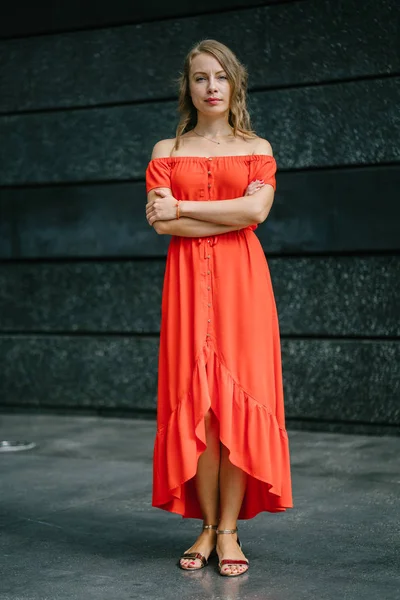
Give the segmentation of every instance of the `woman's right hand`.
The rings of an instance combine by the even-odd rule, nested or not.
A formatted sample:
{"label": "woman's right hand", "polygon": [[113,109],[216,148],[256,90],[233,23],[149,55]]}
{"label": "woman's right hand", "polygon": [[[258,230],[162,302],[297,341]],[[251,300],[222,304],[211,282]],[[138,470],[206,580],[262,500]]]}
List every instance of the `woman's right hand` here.
{"label": "woman's right hand", "polygon": [[260,189],[265,185],[263,180],[253,180],[248,186],[244,195],[245,196],[249,196],[253,194]]}

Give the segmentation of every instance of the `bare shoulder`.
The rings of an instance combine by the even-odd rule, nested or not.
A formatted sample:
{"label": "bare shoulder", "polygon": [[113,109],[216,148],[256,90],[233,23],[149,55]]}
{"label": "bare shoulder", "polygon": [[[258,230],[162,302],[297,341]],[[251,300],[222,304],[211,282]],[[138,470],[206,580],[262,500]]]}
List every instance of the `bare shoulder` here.
{"label": "bare shoulder", "polygon": [[267,140],[263,138],[257,137],[254,142],[253,153],[256,154],[260,154],[273,156],[273,150],[271,145]]}
{"label": "bare shoulder", "polygon": [[152,159],[157,158],[162,158],[169,157],[176,141],[174,137],[171,139],[167,139],[161,140],[156,143],[153,148],[151,157]]}

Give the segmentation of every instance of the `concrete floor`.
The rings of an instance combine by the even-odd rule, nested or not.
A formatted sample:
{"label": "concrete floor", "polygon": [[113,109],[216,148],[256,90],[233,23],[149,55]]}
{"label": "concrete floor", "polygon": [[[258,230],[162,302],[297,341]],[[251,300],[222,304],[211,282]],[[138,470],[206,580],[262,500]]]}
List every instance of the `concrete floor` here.
{"label": "concrete floor", "polygon": [[238,578],[222,578],[217,574],[215,558],[202,572],[186,573],[175,566],[179,553],[191,545],[199,530],[200,520],[188,520],[151,507],[151,462],[155,423],[147,420],[106,419],[94,417],[16,415],[0,415],[0,439],[35,441],[38,447],[28,451],[0,453],[0,600],[177,600],[393,600],[400,599],[400,465],[400,438],[297,431],[289,432],[290,437],[295,508],[282,514],[263,513],[251,520],[239,522],[240,534],[245,552],[251,563],[250,572]]}

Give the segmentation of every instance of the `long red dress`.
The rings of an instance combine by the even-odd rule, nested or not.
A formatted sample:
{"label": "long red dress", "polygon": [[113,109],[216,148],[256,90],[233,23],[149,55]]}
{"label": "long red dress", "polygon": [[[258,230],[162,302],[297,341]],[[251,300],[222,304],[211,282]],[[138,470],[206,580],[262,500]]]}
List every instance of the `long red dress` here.
{"label": "long red dress", "polygon": [[[261,245],[254,231],[256,224],[238,231],[200,238],[172,236],[168,248],[162,298],[158,375],[157,431],[155,440],[153,462],[153,506],[187,517],[202,518],[194,483],[198,458],[206,447],[204,416],[211,408],[219,420],[220,440],[229,450],[229,460],[248,474],[246,491],[238,519],[250,519],[262,511],[277,512],[292,507],[291,481],[288,437],[285,426],[279,329],[278,319],[268,265]],[[171,157],[151,159],[146,170],[146,192],[157,187],[170,188],[174,197],[180,200],[224,200],[243,196],[249,183],[258,178],[276,188],[276,163],[273,157],[266,155],[207,157]]]}

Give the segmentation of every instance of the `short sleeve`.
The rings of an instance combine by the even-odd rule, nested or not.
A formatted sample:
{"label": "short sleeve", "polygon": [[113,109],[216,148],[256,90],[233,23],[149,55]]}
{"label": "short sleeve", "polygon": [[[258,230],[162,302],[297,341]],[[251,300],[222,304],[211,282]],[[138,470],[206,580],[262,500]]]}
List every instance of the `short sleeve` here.
{"label": "short sleeve", "polygon": [[151,160],[148,165],[146,171],[146,191],[147,193],[151,190],[158,187],[171,188],[171,164],[168,158],[157,158]]}
{"label": "short sleeve", "polygon": [[263,180],[264,183],[272,185],[273,189],[276,190],[276,180],[275,173],[276,175],[277,166],[276,161],[274,157],[270,155],[254,155],[254,160],[252,164],[252,168],[250,174],[250,181],[257,179]]}

